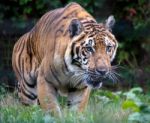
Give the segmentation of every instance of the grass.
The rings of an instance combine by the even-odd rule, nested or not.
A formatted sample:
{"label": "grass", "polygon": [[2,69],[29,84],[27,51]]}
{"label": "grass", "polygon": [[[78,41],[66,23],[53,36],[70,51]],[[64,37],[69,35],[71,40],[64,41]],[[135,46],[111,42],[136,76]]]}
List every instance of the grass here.
{"label": "grass", "polygon": [[[40,107],[36,105],[30,106],[25,106],[20,103],[19,102],[15,93],[12,93],[4,92],[0,94],[0,123],[49,123],[110,123],[108,122],[115,123],[127,123],[127,120],[130,112],[131,111],[122,109],[121,105],[123,100],[124,99],[118,99],[117,96],[112,95],[107,92],[106,93],[102,93],[102,91],[96,91],[92,93],[89,103],[86,109],[83,113],[78,113],[74,111],[69,110],[63,103],[63,98],[59,100],[62,104],[62,106],[63,118],[57,118],[53,117],[49,114],[44,113]],[[108,95],[109,96],[104,96],[104,95]]]}

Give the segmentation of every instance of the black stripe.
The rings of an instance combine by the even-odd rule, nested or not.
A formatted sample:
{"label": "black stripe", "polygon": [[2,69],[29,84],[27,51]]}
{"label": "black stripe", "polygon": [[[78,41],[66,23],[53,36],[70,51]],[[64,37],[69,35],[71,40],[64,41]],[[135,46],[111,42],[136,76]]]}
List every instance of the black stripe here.
{"label": "black stripe", "polygon": [[92,28],[91,25],[84,25],[84,28],[88,30]]}
{"label": "black stripe", "polygon": [[[61,70],[63,74],[68,75],[69,72],[67,67],[65,63],[64,63],[61,68]],[[64,62],[65,62],[65,61],[64,60]]]}
{"label": "black stripe", "polygon": [[84,40],[82,43],[81,41],[81,46],[83,46],[85,42]]}
{"label": "black stripe", "polygon": [[31,80],[31,81],[34,83],[27,85],[34,88],[36,85],[37,81],[37,77],[32,77],[30,73],[29,76]]}
{"label": "black stripe", "polygon": [[29,56],[30,64],[30,71],[32,68],[32,59],[33,55],[32,54],[32,50],[31,46],[32,46],[30,42],[31,42],[29,38],[28,37],[27,46],[27,52]]}
{"label": "black stripe", "polygon": [[82,55],[85,56],[86,56],[86,52],[84,51],[82,51]]}
{"label": "black stripe", "polygon": [[69,70],[65,60],[63,59],[64,64],[64,68],[66,68],[66,71],[69,72]]}
{"label": "black stripe", "polygon": [[[56,72],[56,71],[53,66],[53,69],[51,65],[50,68],[52,74],[59,84],[61,85],[61,81],[59,80],[57,76],[59,76],[58,72]],[[56,76],[56,74],[57,74],[57,75]]]}
{"label": "black stripe", "polygon": [[23,40],[22,48],[19,54],[18,59],[18,63],[20,70],[21,68],[21,60],[23,59],[20,58],[24,49],[25,45],[24,46],[25,43],[23,39],[22,42]]}
{"label": "black stripe", "polygon": [[[49,83],[50,84],[54,85],[54,83],[48,79],[48,78],[44,76],[45,81]],[[55,91],[57,91],[57,90],[54,86]]]}
{"label": "black stripe", "polygon": [[74,52],[73,52],[75,45],[75,43],[73,43],[71,47],[71,56],[73,60]]}
{"label": "black stripe", "polygon": [[75,88],[77,88],[82,84],[83,80],[80,80],[75,86]]}
{"label": "black stripe", "polygon": [[[23,82],[22,84],[24,88],[22,88],[22,91],[24,95],[33,100],[37,98],[37,95],[34,94],[27,89],[24,84],[26,83]],[[25,91],[25,90],[28,92],[27,94]],[[28,95],[28,93],[29,93],[29,94]]]}
{"label": "black stripe", "polygon": [[[24,59],[22,62],[23,66],[22,67],[23,74],[22,72],[22,77],[28,87],[33,88],[34,88],[36,84],[34,83],[32,84],[27,81],[24,75],[25,72],[24,67]],[[30,74],[29,75],[30,77]]]}
{"label": "black stripe", "polygon": [[68,88],[68,92],[73,92],[77,91],[77,88]]}
{"label": "black stripe", "polygon": [[53,82],[49,80],[48,79],[48,78],[44,76],[45,81],[49,83],[53,84]]}
{"label": "black stripe", "polygon": [[[22,44],[22,39],[24,38],[24,34],[18,41],[17,44],[16,51],[17,53],[20,49]],[[26,35],[26,34],[25,33],[25,35]]]}
{"label": "black stripe", "polygon": [[90,24],[95,24],[97,23],[93,20],[89,20],[91,21],[82,21],[82,24],[87,24],[92,25]]}
{"label": "black stripe", "polygon": [[23,78],[25,82],[28,87],[33,88],[36,86],[36,83],[30,84],[28,82],[23,75]]}
{"label": "black stripe", "polygon": [[38,99],[37,98],[37,96],[30,95],[25,92],[23,88],[22,91],[22,92],[24,95],[32,100]]}
{"label": "black stripe", "polygon": [[53,11],[55,12],[53,16],[53,20],[51,20],[51,24],[54,22],[58,23],[56,24],[55,24],[53,28],[55,29],[57,27],[62,23],[63,19],[69,18],[68,17],[68,15],[64,16],[64,11],[59,12],[57,11]]}
{"label": "black stripe", "polygon": [[[16,61],[13,65],[13,67],[14,67],[16,72],[18,72],[15,74],[18,74],[20,78],[21,76],[21,75],[16,65]],[[17,79],[19,79],[18,77]],[[15,60],[16,60],[16,59],[15,58]]]}
{"label": "black stripe", "polygon": [[80,47],[78,47],[80,46],[76,47],[76,54],[79,55],[79,51]]}
{"label": "black stripe", "polygon": [[94,37],[96,34],[93,33],[88,36],[90,39],[90,37]]}
{"label": "black stripe", "polygon": [[[25,92],[26,94],[30,95],[31,97],[36,99],[37,98],[37,95],[34,94],[34,93],[30,92],[31,91],[26,88],[26,86],[23,84],[24,89],[23,90],[26,90],[28,93]],[[29,94],[28,94],[29,93]]]}
{"label": "black stripe", "polygon": [[84,57],[83,60],[84,61],[88,58]]}

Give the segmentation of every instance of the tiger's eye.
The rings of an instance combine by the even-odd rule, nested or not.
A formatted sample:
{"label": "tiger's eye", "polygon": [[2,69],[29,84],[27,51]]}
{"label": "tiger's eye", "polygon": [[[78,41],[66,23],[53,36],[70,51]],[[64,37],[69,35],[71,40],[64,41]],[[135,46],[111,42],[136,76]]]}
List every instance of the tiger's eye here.
{"label": "tiger's eye", "polygon": [[86,47],[87,51],[92,52],[93,52],[93,51],[92,47]]}
{"label": "tiger's eye", "polygon": [[106,49],[107,52],[111,52],[112,48],[112,46],[107,46]]}

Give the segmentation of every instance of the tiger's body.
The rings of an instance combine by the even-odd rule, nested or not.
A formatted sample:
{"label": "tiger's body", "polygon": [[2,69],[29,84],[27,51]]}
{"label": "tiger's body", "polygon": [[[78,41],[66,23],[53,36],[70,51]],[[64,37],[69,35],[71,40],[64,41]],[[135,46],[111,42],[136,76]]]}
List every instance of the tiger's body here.
{"label": "tiger's body", "polygon": [[[92,87],[100,86],[101,82],[98,82],[102,76],[99,79],[96,75],[91,75],[90,79],[86,73],[89,69],[93,70],[98,68],[103,69],[106,67],[110,70],[111,66],[110,62],[113,60],[116,50],[117,46],[117,42],[114,37],[111,33],[108,28],[108,23],[106,26],[102,24],[97,24],[96,20],[79,5],[75,3],[71,3],[65,7],[48,12],[44,15],[41,18],[33,28],[32,30],[22,36],[15,45],[13,50],[12,61],[12,65],[16,75],[18,82],[19,96],[21,101],[25,104],[35,104],[39,101],[42,108],[52,111],[56,112],[60,112],[60,108],[56,98],[58,94],[68,96],[68,106],[77,106],[80,111],[82,111],[87,103],[91,88]],[[105,53],[100,49],[96,49],[100,47],[105,48],[106,43],[113,46],[114,49],[111,54]],[[104,46],[104,42],[98,43],[102,40],[107,40]],[[92,76],[96,77],[96,80],[93,80]],[[90,48],[85,48],[89,45]],[[94,63],[93,60],[96,62],[98,63]],[[111,41],[109,41],[110,37]],[[88,40],[91,39],[91,41]]]}

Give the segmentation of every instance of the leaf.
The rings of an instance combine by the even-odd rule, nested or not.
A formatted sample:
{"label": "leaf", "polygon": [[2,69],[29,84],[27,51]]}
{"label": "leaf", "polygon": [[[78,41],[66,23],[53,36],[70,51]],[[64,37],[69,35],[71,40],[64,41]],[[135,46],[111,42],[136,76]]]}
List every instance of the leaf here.
{"label": "leaf", "polygon": [[131,100],[132,100],[139,106],[142,104],[141,101],[135,93],[132,92],[134,91],[130,91],[123,94],[124,95],[126,96],[126,99]]}
{"label": "leaf", "polygon": [[128,120],[131,121],[136,121],[140,123],[143,123],[144,119],[142,118],[140,113],[138,112],[136,112],[134,113],[130,115],[129,114]]}
{"label": "leaf", "polygon": [[143,92],[142,88],[138,87],[131,89],[130,92],[135,93],[142,93]]}
{"label": "leaf", "polygon": [[125,95],[127,99],[133,99],[133,101],[136,97],[137,96],[133,93],[129,91],[129,92],[124,93],[123,95]]}
{"label": "leaf", "polygon": [[150,114],[143,114],[143,119],[146,121],[143,123],[150,123]]}
{"label": "leaf", "polygon": [[99,100],[105,104],[109,103],[111,101],[108,97],[104,96],[97,96]]}
{"label": "leaf", "polygon": [[129,115],[128,120],[130,121],[134,121],[140,123],[150,123],[150,114],[141,113],[137,112],[134,113]]}
{"label": "leaf", "polygon": [[139,108],[134,101],[130,100],[127,100],[122,103],[122,108],[125,109],[131,109],[135,112],[139,112],[141,110]]}
{"label": "leaf", "polygon": [[150,115],[150,106],[149,106],[145,104],[144,104],[140,106],[140,109],[142,113],[146,113]]}

